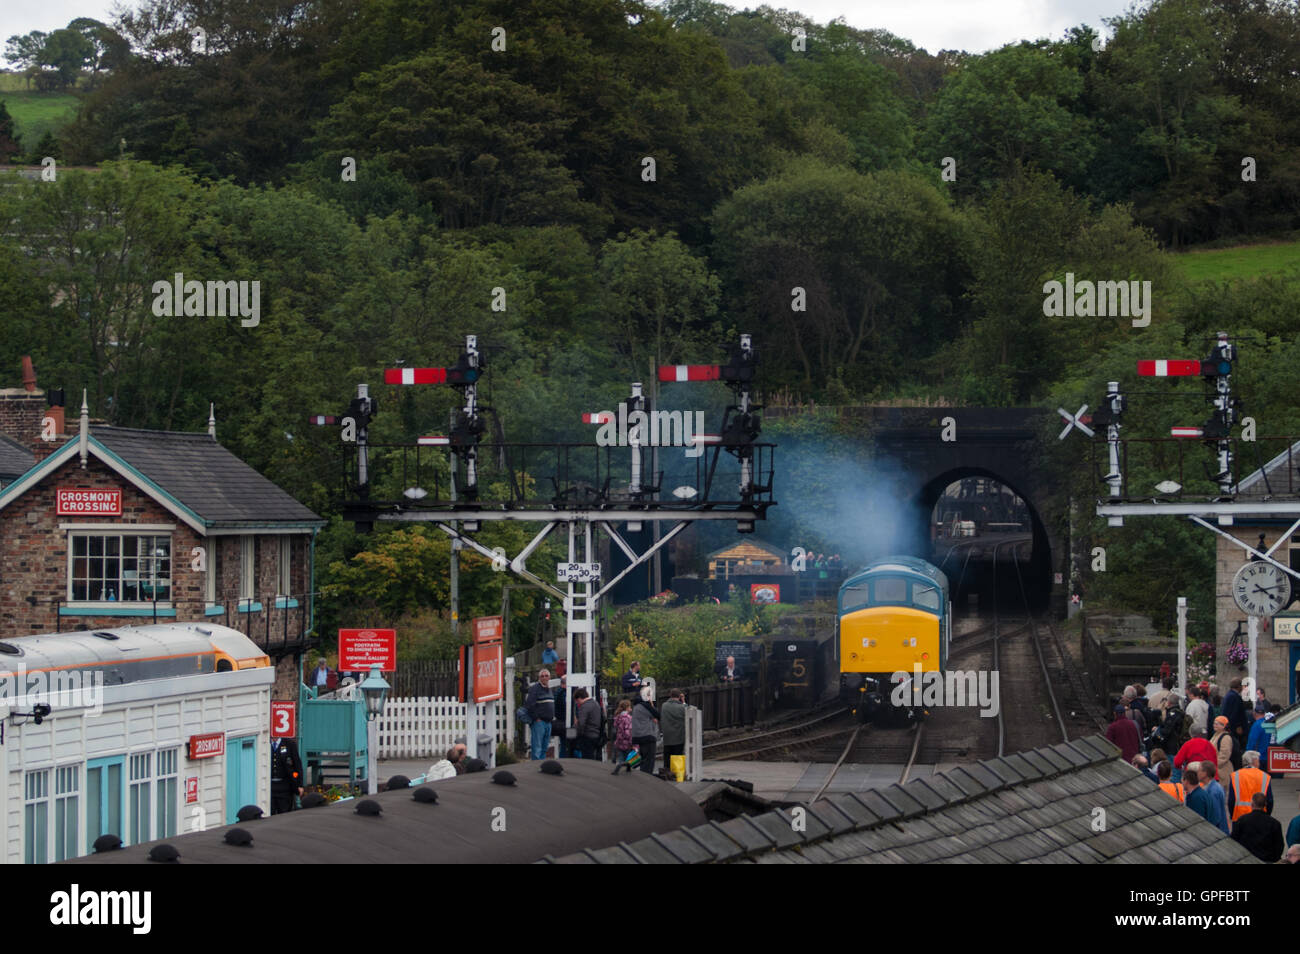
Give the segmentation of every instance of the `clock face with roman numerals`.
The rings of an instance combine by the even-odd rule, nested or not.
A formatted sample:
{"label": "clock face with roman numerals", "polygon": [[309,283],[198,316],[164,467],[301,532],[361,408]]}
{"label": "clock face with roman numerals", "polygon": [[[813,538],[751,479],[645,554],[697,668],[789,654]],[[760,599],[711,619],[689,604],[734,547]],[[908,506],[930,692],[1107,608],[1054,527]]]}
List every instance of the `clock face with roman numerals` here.
{"label": "clock face with roman numerals", "polygon": [[1232,592],[1237,606],[1249,616],[1272,617],[1291,601],[1291,578],[1279,568],[1265,561],[1253,561],[1245,564],[1238,570],[1233,579]]}

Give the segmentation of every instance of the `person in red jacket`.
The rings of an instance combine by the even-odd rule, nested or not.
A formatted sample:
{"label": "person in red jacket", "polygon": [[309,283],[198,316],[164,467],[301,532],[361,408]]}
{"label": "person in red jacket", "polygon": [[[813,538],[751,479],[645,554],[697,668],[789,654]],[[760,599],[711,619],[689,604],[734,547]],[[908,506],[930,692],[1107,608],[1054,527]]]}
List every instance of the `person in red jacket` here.
{"label": "person in red jacket", "polygon": [[1121,756],[1125,762],[1131,763],[1134,757],[1141,752],[1141,741],[1136,723],[1125,715],[1125,706],[1115,705],[1113,719],[1106,732],[1106,738],[1121,749]]}
{"label": "person in red jacket", "polygon": [[1200,761],[1215,767],[1216,779],[1218,778],[1217,771],[1217,755],[1213,745],[1207,738],[1190,738],[1179,750],[1174,757],[1174,765],[1179,768],[1184,768],[1188,763]]}

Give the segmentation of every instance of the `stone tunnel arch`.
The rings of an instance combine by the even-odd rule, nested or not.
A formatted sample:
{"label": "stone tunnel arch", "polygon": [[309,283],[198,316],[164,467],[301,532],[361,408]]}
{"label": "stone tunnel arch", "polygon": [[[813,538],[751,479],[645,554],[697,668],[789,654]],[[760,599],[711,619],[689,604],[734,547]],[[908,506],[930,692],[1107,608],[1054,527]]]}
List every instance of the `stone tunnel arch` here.
{"label": "stone tunnel arch", "polygon": [[[965,478],[978,477],[994,481],[1015,493],[1025,504],[1029,515],[1031,542],[1027,564],[1022,569],[1030,611],[1035,614],[1047,611],[1052,590],[1054,559],[1051,540],[1033,496],[1016,480],[994,470],[977,466],[955,466],[942,471],[922,482],[907,505],[910,552],[930,558],[931,549],[930,526],[934,507],[948,486]],[[1013,613],[1021,608],[1012,606],[1006,609]],[[958,581],[954,578],[950,581],[955,585]]]}

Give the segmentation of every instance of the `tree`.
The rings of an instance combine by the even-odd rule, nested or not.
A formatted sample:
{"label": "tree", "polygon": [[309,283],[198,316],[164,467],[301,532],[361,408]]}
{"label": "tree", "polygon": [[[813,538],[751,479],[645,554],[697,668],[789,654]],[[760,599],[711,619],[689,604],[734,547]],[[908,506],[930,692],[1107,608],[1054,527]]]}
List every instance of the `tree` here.
{"label": "tree", "polygon": [[493,224],[538,224],[551,221],[587,223],[597,217],[594,209],[579,201],[577,183],[563,165],[557,148],[568,124],[557,101],[450,53],[430,53],[361,77],[354,92],[332,110],[317,141],[320,148],[337,154],[357,152],[380,157],[387,166],[400,172],[416,185],[422,200],[430,202],[445,228],[462,228]]}
{"label": "tree", "polygon": [[[1160,0],[1144,11],[1130,13],[1113,21],[1115,31],[1097,81],[1107,141],[1121,145],[1110,161],[1123,163],[1122,175],[1112,194],[1133,199],[1142,217],[1176,248],[1189,236],[1203,236],[1211,231],[1216,197],[1227,190],[1219,156],[1220,144],[1233,137],[1244,137],[1251,150],[1257,143],[1254,133],[1241,128],[1244,116],[1241,102],[1217,85],[1216,72],[1225,61],[1225,39],[1231,17],[1214,4],[1198,0]],[[1233,164],[1246,152],[1233,151]]]}
{"label": "tree", "polygon": [[13,66],[24,72],[37,66],[48,35],[42,31],[32,31],[24,35],[13,35],[7,38],[4,55],[6,60]]}
{"label": "tree", "polygon": [[85,17],[72,20],[68,25],[67,29],[76,31],[82,34],[90,45],[91,53],[89,65],[92,72],[92,86],[101,70],[113,70],[124,64],[129,60],[130,50],[128,41],[116,31],[100,21]]}
{"label": "tree", "polygon": [[47,38],[38,58],[38,64],[55,69],[64,88],[74,84],[81,70],[93,63],[96,57],[94,44],[81,31],[64,28],[53,32]]}
{"label": "tree", "polygon": [[995,180],[1019,175],[1021,170],[1032,165],[1065,178],[1081,176],[1095,149],[1088,120],[1073,109],[1083,90],[1083,78],[1051,50],[1021,42],[966,61],[946,82],[936,97],[926,120],[927,151],[936,168],[943,157],[954,157],[958,161],[956,189],[968,193],[988,190]]}
{"label": "tree", "polygon": [[20,137],[16,134],[16,124],[9,112],[4,101],[0,99],[0,162],[7,162],[21,153]]}
{"label": "tree", "polygon": [[58,140],[51,131],[47,130],[28,156],[28,161],[32,164],[39,164],[47,157],[52,157],[58,159],[62,159],[62,149]]}
{"label": "tree", "polygon": [[24,183],[10,188],[0,200],[0,222],[23,256],[26,270],[39,277],[48,292],[44,309],[12,317],[5,336],[34,343],[51,358],[44,363],[56,379],[84,384],[89,390],[92,414],[131,425],[129,393],[160,377],[159,337],[177,323],[151,314],[152,283],[178,271],[191,271],[199,256],[190,235],[197,212],[197,189],[185,174],[141,164],[109,164],[96,173],[61,170],[56,182]]}
{"label": "tree", "polygon": [[693,346],[706,347],[706,339],[717,339],[713,319],[718,306],[719,280],[671,233],[664,236],[637,230],[606,243],[601,251],[598,275],[608,297],[609,325],[618,328],[628,373],[635,379],[661,364],[675,363],[688,357]]}
{"label": "tree", "polygon": [[927,355],[959,330],[963,308],[961,283],[966,272],[967,226],[930,179],[910,173],[885,171],[864,175],[804,157],[790,162],[780,174],[740,190],[719,205],[712,222],[717,238],[713,250],[728,283],[729,318],[762,332],[760,340],[779,343],[764,353],[774,366],[776,385],[787,385],[820,395],[837,376],[862,393],[892,386],[924,368]]}

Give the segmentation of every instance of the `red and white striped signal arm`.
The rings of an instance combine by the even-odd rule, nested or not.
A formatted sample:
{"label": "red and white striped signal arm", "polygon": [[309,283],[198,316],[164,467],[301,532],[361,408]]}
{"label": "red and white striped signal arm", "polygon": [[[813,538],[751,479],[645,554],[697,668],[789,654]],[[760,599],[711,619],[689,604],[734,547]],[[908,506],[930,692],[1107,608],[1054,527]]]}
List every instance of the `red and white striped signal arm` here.
{"label": "red and white striped signal arm", "polygon": [[1156,360],[1138,360],[1137,368],[1139,376],[1199,376],[1201,372],[1201,362],[1197,360],[1169,359],[1160,359]]}
{"label": "red and white striped signal arm", "polygon": [[313,415],[309,417],[309,422],[315,425],[321,426],[326,425],[333,425],[338,423],[338,416],[330,415]]}
{"label": "red and white striped signal arm", "polygon": [[447,368],[395,368],[393,369],[385,369],[384,376],[385,384],[396,385],[443,384],[447,382]]}
{"label": "red and white striped signal arm", "polygon": [[658,378],[660,382],[712,381],[721,379],[721,365],[671,365],[658,367]]}
{"label": "red and white striped signal arm", "polygon": [[583,423],[590,424],[604,424],[613,421],[613,414],[609,412],[589,412],[582,415]]}
{"label": "red and white striped signal arm", "polygon": [[1183,427],[1175,426],[1170,429],[1171,436],[1176,438],[1181,437],[1198,438],[1203,436],[1204,432],[1202,428],[1198,427]]}

